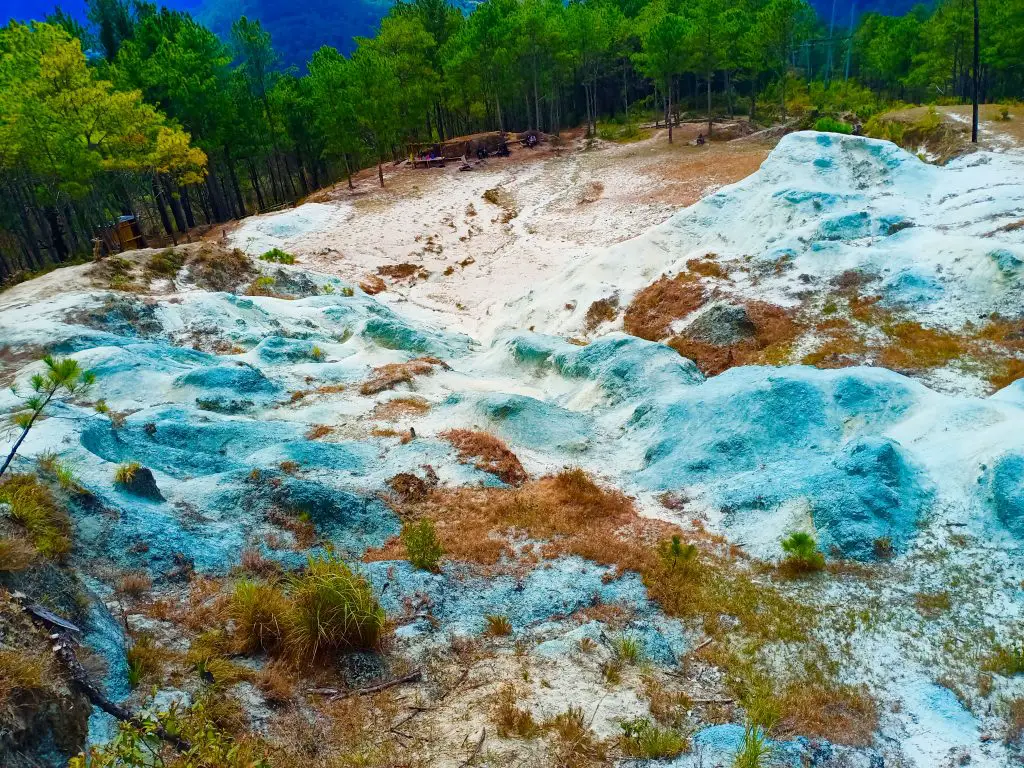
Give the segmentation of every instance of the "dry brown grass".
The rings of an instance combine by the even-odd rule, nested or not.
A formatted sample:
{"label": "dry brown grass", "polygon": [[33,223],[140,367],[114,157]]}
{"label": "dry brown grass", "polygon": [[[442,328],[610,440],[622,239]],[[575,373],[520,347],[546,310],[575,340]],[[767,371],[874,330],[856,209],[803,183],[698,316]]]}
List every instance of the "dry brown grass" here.
{"label": "dry brown grass", "polygon": [[585,329],[590,332],[596,329],[601,323],[614,320],[618,314],[619,304],[618,295],[610,297],[599,299],[593,302],[588,309],[585,318]]}
{"label": "dry brown grass", "polygon": [[276,660],[263,667],[256,675],[256,684],[268,703],[279,706],[286,704],[292,700],[295,692],[294,672],[287,662],[280,660]]}
{"label": "dry brown grass", "polygon": [[315,424],[317,425],[312,425],[305,435],[306,439],[311,440],[316,440],[327,436],[331,434],[333,430],[333,428],[327,425],[321,424]]}
{"label": "dry brown grass", "polygon": [[242,572],[263,577],[275,576],[281,572],[281,565],[276,561],[266,558],[262,553],[260,549],[253,547],[248,547],[241,552],[239,567]]}
{"label": "dry brown grass", "polygon": [[703,276],[721,279],[728,279],[728,271],[713,259],[714,254],[708,254],[704,259],[691,259],[687,261],[687,267],[689,271]]}
{"label": "dry brown grass", "polygon": [[247,256],[239,249],[228,250],[209,244],[204,244],[194,256],[187,261],[191,279],[201,288],[212,291],[233,291],[240,285],[246,282],[256,275],[256,270]]}
{"label": "dry brown grass", "polygon": [[369,379],[360,386],[360,394],[365,395],[373,395],[394,388],[400,384],[412,382],[415,377],[434,373],[436,367],[448,368],[446,364],[440,359],[433,357],[421,357],[402,363],[392,363],[374,368]]}
{"label": "dry brown grass", "polygon": [[16,650],[0,650],[0,712],[5,711],[9,700],[17,693],[30,694],[47,688],[53,676],[50,658],[45,649],[20,649]]}
{"label": "dry brown grass", "polygon": [[637,293],[624,314],[624,329],[629,334],[652,341],[659,341],[667,336],[672,322],[686,316],[701,306],[706,299],[704,288],[692,274],[681,273],[673,278],[664,277]]}
{"label": "dry brown grass", "polygon": [[1004,740],[1007,744],[1020,745],[1024,738],[1024,703],[1024,697],[1020,697],[1007,701],[1006,728],[1004,735]]}
{"label": "dry brown grass", "polygon": [[947,612],[951,609],[951,598],[949,592],[920,592],[914,595],[914,601],[915,607],[920,614],[926,618],[935,618]]}
{"label": "dry brown grass", "polygon": [[32,474],[8,474],[0,484],[0,501],[10,504],[9,516],[22,530],[37,552],[44,557],[59,560],[65,557],[71,548],[71,524],[67,513],[52,490]]}
{"label": "dry brown grass", "polygon": [[334,394],[342,392],[346,390],[346,386],[342,384],[335,384],[331,385],[326,385],[310,390],[297,390],[290,393],[290,402],[295,403],[313,395],[317,395]]}
{"label": "dry brown grass", "polygon": [[276,651],[281,647],[290,609],[290,605],[282,590],[275,584],[253,580],[244,580],[237,583],[228,605],[228,615],[235,625],[234,638],[238,648],[241,652]]}
{"label": "dry brown grass", "polygon": [[498,691],[491,709],[491,718],[497,729],[498,735],[504,738],[518,737],[527,739],[536,737],[540,732],[540,728],[529,710],[518,706],[518,692],[513,684],[508,683]]}
{"label": "dry brown grass", "polygon": [[943,330],[925,327],[915,321],[905,321],[883,326],[883,329],[890,338],[890,342],[881,352],[878,364],[896,371],[912,371],[940,367],[962,356],[965,351],[965,344],[960,336]]}
{"label": "dry brown grass", "polygon": [[22,536],[12,535],[8,536],[0,536],[0,573],[9,573],[24,570],[32,565],[36,559],[36,550],[28,539]]}
{"label": "dry brown grass", "polygon": [[149,592],[152,587],[152,580],[149,575],[144,572],[138,571],[124,574],[119,580],[116,588],[119,593],[131,598],[137,599],[142,597]]}
{"label": "dry brown grass", "polygon": [[422,415],[431,409],[430,403],[425,399],[413,396],[414,397],[397,397],[384,402],[378,403],[370,414],[371,418],[387,421],[398,421],[407,417]]}
{"label": "dry brown grass", "polygon": [[828,739],[834,743],[864,747],[872,745],[878,726],[878,710],[876,701],[864,687],[839,684],[828,680],[814,680],[790,683],[779,695],[778,704],[782,717],[778,726],[779,732],[784,735],[814,737]]}
{"label": "dry brown grass", "polygon": [[426,270],[422,266],[407,262],[394,265],[384,265],[377,268],[377,274],[384,277],[388,277],[398,280],[406,279]]}
{"label": "dry brown grass", "polygon": [[464,429],[453,429],[440,433],[440,437],[444,438],[456,448],[460,462],[473,464],[479,470],[491,473],[509,485],[519,485],[526,481],[528,476],[518,458],[503,441],[489,433]]}

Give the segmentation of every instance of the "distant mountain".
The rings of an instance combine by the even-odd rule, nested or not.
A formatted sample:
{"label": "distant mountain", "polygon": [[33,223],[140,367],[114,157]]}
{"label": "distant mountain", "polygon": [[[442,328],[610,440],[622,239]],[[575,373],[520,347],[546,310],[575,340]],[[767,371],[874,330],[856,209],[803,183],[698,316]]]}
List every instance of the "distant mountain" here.
{"label": "distant mountain", "polygon": [[865,13],[874,12],[890,15],[902,15],[916,5],[928,5],[931,0],[808,0],[825,24],[830,23],[834,5],[835,11],[835,23],[837,27],[850,25],[851,9],[858,18]]}

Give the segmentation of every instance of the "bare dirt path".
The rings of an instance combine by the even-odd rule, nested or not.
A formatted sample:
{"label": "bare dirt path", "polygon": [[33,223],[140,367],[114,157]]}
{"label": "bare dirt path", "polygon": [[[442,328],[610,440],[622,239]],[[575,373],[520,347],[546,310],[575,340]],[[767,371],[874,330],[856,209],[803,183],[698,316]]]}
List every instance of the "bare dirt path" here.
{"label": "bare dirt path", "polygon": [[461,172],[456,162],[444,168],[414,169],[405,164],[387,169],[385,190],[376,186],[375,169],[359,174],[354,192],[343,182],[294,209],[246,219],[229,235],[231,244],[255,255],[276,246],[295,254],[303,266],[357,281],[369,274],[380,274],[388,285],[383,300],[403,303],[403,311],[479,337],[500,319],[491,314],[508,300],[524,294],[572,260],[587,256],[591,251],[636,236],[715,189],[743,178],[758,169],[772,145],[753,141],[713,143],[698,147],[691,142],[702,126],[685,124],[676,133],[676,143],[669,145],[664,130],[629,145],[567,137],[560,147],[516,150],[510,159],[491,158]]}

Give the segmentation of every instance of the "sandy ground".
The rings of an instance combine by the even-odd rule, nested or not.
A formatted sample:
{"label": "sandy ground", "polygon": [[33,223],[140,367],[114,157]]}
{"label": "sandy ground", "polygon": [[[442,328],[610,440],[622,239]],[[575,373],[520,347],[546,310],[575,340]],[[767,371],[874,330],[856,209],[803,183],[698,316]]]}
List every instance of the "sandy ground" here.
{"label": "sandy ground", "polygon": [[545,145],[535,150],[519,149],[508,159],[492,158],[473,164],[473,171],[460,171],[457,162],[443,168],[413,169],[406,165],[386,169],[386,189],[377,187],[375,168],[360,173],[353,192],[342,182],[295,209],[246,219],[229,235],[231,244],[257,255],[276,245],[296,255],[303,266],[357,281],[383,267],[410,264],[423,268],[406,278],[385,277],[389,289],[379,298],[403,305],[401,311],[483,339],[500,320],[491,313],[509,300],[520,296],[571,262],[608,245],[637,236],[708,193],[753,173],[771,150],[771,143],[746,140],[696,146],[692,140],[704,125],[680,126],[671,146],[663,129],[629,145],[595,141],[589,146],[579,138],[568,137],[560,147]]}

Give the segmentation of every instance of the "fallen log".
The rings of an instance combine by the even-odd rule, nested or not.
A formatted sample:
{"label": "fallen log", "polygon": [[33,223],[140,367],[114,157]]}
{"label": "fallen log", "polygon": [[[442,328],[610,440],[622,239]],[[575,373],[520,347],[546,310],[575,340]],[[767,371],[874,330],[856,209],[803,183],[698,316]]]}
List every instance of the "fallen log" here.
{"label": "fallen log", "polygon": [[405,683],[416,682],[422,679],[422,668],[418,668],[405,675],[374,685],[347,691],[341,691],[335,688],[321,688],[309,689],[309,692],[322,695],[329,696],[331,701],[340,700],[354,696],[361,696],[376,693]]}
{"label": "fallen log", "polygon": [[[90,678],[86,670],[77,657],[73,635],[82,633],[81,629],[39,605],[28,602],[24,595],[15,594],[25,612],[34,621],[53,633],[49,636],[53,644],[51,648],[55,659],[65,673],[69,681],[87,697],[91,704],[122,722],[127,722],[141,728],[145,721],[141,716],[110,700]],[[161,739],[181,753],[192,749],[189,741],[166,731],[162,725],[157,724],[153,732]]]}

